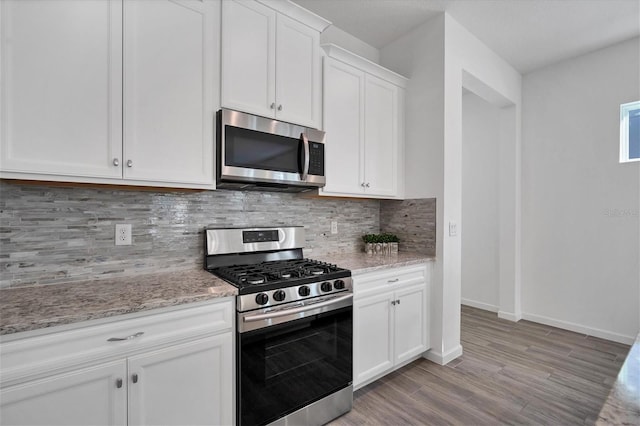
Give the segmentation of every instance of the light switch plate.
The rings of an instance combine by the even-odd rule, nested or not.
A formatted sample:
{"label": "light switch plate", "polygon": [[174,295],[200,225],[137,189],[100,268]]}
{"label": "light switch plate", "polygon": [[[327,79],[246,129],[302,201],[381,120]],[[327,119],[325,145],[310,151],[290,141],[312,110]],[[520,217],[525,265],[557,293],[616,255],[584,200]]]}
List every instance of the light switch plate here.
{"label": "light switch plate", "polygon": [[457,223],[454,221],[450,221],[449,224],[449,236],[457,236]]}

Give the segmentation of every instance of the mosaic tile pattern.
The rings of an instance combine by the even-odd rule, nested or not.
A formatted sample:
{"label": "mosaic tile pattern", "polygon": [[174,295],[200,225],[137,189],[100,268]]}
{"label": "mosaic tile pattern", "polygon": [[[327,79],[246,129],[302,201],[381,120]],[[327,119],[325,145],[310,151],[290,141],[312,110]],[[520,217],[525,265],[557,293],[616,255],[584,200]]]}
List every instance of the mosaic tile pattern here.
{"label": "mosaic tile pattern", "polygon": [[412,252],[424,254],[428,256],[435,256],[436,250],[436,198],[429,199],[393,200],[380,200],[380,231],[396,234],[400,240],[399,251]]}
{"label": "mosaic tile pattern", "polygon": [[[304,225],[306,229],[305,255],[310,257],[339,252],[356,252],[362,250],[361,235],[380,231],[380,200],[333,199],[267,192],[147,190],[103,187],[60,187],[41,184],[19,183],[8,180],[0,182],[0,288],[46,284],[133,275],[172,270],[198,269],[203,266],[204,226],[251,226]],[[133,246],[114,246],[115,223],[132,223]],[[330,234],[330,222],[337,219],[339,234]]]}

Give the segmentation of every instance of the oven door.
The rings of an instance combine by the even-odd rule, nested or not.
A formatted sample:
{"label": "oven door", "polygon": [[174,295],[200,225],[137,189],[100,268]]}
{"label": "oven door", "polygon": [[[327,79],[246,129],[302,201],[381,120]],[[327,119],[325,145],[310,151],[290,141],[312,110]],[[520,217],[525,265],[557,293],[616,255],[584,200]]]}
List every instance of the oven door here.
{"label": "oven door", "polygon": [[[280,323],[244,332],[239,332],[237,340],[237,375],[238,379],[237,394],[237,417],[239,425],[262,425],[267,424],[349,386],[352,382],[352,306],[350,298],[348,305],[331,310],[316,309],[314,314],[297,313],[294,320],[282,321],[285,316],[280,314],[274,322]],[[238,322],[246,322],[243,315],[239,313]],[[258,321],[270,321],[263,318]]]}

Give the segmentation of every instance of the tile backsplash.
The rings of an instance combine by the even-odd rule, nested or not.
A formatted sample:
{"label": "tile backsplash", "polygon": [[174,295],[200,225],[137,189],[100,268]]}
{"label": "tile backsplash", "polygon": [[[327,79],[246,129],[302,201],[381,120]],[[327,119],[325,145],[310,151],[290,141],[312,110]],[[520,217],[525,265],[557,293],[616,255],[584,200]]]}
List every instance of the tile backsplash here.
{"label": "tile backsplash", "polygon": [[435,256],[436,248],[436,198],[428,199],[394,200],[380,200],[380,231],[396,234],[400,240],[400,251],[410,251]]}
{"label": "tile backsplash", "polygon": [[[402,240],[401,250],[412,250],[426,253],[427,248],[416,250],[426,243],[430,244],[428,228],[435,223],[430,223],[431,207],[435,218],[435,206],[424,200],[390,201],[325,198],[267,192],[146,190],[127,188],[75,186],[69,187],[9,181],[0,181],[0,288],[45,284],[146,273],[161,270],[190,269],[203,267],[204,227],[302,225],[306,228],[305,255],[311,257],[328,253],[361,251],[362,247],[361,235],[380,231],[382,215],[387,220],[384,230],[397,233]],[[115,223],[132,224],[133,246],[114,246]],[[332,220],[338,221],[338,234],[330,234]],[[397,220],[406,224],[406,233],[402,223],[389,224]],[[405,212],[395,217],[392,210]]]}

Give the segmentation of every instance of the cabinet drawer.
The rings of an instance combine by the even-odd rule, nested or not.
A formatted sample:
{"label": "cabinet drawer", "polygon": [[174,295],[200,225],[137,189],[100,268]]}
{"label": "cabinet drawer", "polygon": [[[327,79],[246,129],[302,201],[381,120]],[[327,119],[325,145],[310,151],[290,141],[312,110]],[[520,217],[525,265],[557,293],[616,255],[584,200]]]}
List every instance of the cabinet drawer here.
{"label": "cabinet drawer", "polygon": [[353,277],[354,287],[354,297],[359,298],[386,290],[395,290],[402,287],[427,282],[427,270],[426,265],[413,266],[389,269],[361,275],[357,275]]}
{"label": "cabinet drawer", "polygon": [[61,369],[84,362],[91,362],[112,357],[123,357],[156,346],[224,331],[231,330],[233,323],[233,298],[226,298],[213,303],[180,309],[153,310],[143,315],[125,319],[114,319],[108,322],[79,324],[70,329],[65,326],[60,330],[53,329],[50,333],[33,337],[17,338],[2,343],[0,356],[3,386],[10,380],[41,373],[53,369]]}

